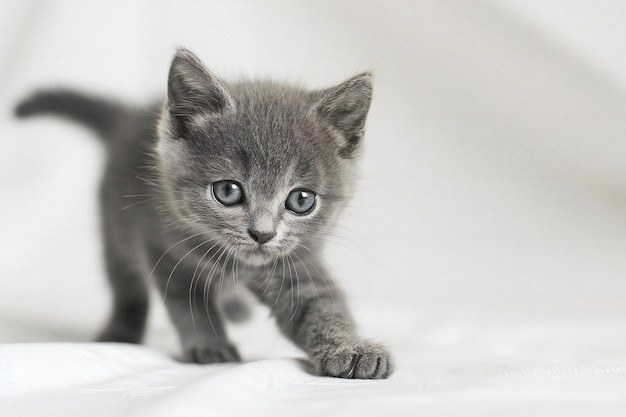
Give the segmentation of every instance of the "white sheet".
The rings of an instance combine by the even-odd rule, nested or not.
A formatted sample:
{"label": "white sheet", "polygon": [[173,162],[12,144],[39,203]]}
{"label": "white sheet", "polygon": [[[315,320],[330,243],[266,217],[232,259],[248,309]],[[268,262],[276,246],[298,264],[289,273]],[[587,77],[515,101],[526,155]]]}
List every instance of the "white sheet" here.
{"label": "white sheet", "polygon": [[[626,404],[626,221],[626,77],[625,72],[626,6],[616,1],[414,1],[348,1],[106,2],[4,0],[0,5],[0,123],[2,127],[0,231],[0,415],[66,416],[311,415],[550,416],[624,415]],[[375,100],[370,114],[359,190],[327,252],[328,262],[350,297],[361,332],[388,344],[395,353],[398,369],[388,381],[348,381],[311,376],[299,352],[279,335],[265,309],[258,307],[253,322],[229,329],[244,356],[243,364],[202,366],[176,362],[177,342],[157,296],[154,300],[146,346],[89,343],[108,314],[109,301],[100,254],[96,193],[102,162],[101,149],[86,131],[53,119],[18,123],[9,116],[14,102],[34,87],[62,84],[81,87],[141,104],[163,93],[169,58],[178,44],[194,50],[214,71],[225,76],[266,75],[322,87],[363,69],[376,70]]]}

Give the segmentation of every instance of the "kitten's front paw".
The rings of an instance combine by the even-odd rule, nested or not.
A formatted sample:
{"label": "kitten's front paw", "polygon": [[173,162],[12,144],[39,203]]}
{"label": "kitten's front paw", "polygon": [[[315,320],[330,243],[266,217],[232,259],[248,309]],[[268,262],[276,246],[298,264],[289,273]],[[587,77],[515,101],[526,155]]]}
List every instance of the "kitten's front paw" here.
{"label": "kitten's front paw", "polygon": [[210,344],[196,345],[190,346],[184,349],[184,354],[186,361],[202,364],[233,362],[240,362],[240,357],[236,349],[233,345],[226,341],[215,341]]}
{"label": "kitten's front paw", "polygon": [[357,379],[383,379],[388,377],[392,373],[393,369],[391,355],[383,346],[367,342],[359,342],[352,344],[346,344],[332,350],[324,352],[315,362],[316,367],[321,375],[335,377]]}

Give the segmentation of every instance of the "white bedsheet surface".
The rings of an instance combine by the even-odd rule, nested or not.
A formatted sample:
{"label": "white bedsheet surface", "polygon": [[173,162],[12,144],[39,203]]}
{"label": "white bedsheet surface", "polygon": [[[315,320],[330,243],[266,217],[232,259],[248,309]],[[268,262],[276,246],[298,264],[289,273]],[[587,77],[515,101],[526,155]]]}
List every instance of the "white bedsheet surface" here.
{"label": "white bedsheet surface", "polygon": [[543,415],[622,415],[626,405],[623,392],[626,369],[623,359],[624,336],[619,336],[623,326],[598,325],[590,326],[573,326],[566,323],[556,323],[538,328],[521,325],[507,326],[448,325],[422,331],[404,342],[411,348],[397,346],[398,373],[388,381],[356,381],[315,377],[306,372],[306,366],[299,360],[287,357],[252,360],[239,364],[201,366],[178,363],[160,349],[141,346],[85,343],[9,344],[0,348],[4,379],[13,382],[3,384],[3,396],[0,408],[4,415],[81,415],[100,416],[121,415],[162,416],[203,414],[214,415],[284,416],[345,415],[451,416],[464,415],[498,416],[504,414],[514,416]]}
{"label": "white bedsheet surface", "polygon": [[[626,414],[626,70],[626,5],[618,1],[512,0],[490,1],[230,1],[38,1],[4,0],[0,3],[0,296],[0,416],[190,416],[318,416],[622,416]],[[86,130],[57,120],[15,121],[10,114],[17,99],[38,86],[68,85],[142,104],[164,93],[169,58],[179,44],[192,49],[217,73],[227,77],[266,75],[314,86],[329,85],[366,68],[376,71],[375,98],[370,114],[359,188],[326,252],[328,262],[349,297],[362,333],[389,345],[396,358],[396,373],[387,381],[352,381],[311,376],[301,353],[280,336],[265,308],[257,306],[252,322],[229,328],[242,354],[244,363],[203,366],[180,363],[175,335],[155,292],[146,343],[142,346],[90,343],[108,314],[110,301],[102,266],[97,213],[97,185],[103,162],[102,149]]]}

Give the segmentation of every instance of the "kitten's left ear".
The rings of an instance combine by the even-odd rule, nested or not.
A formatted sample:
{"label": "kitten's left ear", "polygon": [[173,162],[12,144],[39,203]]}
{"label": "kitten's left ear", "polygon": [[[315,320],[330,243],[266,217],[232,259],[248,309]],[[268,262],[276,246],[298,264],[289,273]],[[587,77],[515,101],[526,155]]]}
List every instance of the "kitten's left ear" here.
{"label": "kitten's left ear", "polygon": [[315,111],[332,125],[343,137],[345,141],[339,151],[339,155],[345,158],[351,158],[363,138],[366,117],[368,113],[372,98],[372,73],[366,72],[351,78],[336,86],[322,92],[322,97],[314,107]]}
{"label": "kitten's left ear", "polygon": [[172,61],[170,68],[168,80],[168,109],[173,122],[184,131],[193,116],[205,114],[220,114],[227,110],[232,103],[227,93],[216,78],[210,73],[199,59],[189,50],[182,48],[177,51]]}

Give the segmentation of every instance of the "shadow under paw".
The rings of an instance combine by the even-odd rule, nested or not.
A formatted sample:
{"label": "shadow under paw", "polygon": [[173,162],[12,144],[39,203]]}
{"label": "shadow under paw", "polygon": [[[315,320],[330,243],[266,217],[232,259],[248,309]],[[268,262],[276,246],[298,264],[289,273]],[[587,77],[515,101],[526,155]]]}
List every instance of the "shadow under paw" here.
{"label": "shadow under paw", "polygon": [[221,363],[230,362],[239,362],[241,360],[236,348],[231,344],[227,342],[220,342],[208,345],[194,346],[185,349],[185,357],[186,361],[201,364]]}
{"label": "shadow under paw", "polygon": [[96,341],[99,342],[109,342],[130,343],[134,343],[136,344],[141,343],[142,335],[142,331],[127,326],[119,325],[109,325],[97,336]]}

